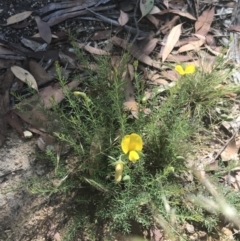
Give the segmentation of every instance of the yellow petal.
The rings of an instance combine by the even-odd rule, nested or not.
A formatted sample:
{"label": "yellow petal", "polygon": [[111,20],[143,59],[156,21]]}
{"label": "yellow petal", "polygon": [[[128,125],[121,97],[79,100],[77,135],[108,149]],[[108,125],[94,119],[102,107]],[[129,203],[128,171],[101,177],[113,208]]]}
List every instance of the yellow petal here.
{"label": "yellow petal", "polygon": [[124,137],[121,142],[121,147],[123,152],[126,154],[129,152],[130,136],[131,135],[128,135],[124,136]]}
{"label": "yellow petal", "polygon": [[115,167],[115,180],[116,182],[120,182],[122,178],[123,167],[123,163],[119,162],[121,163],[117,163]]}
{"label": "yellow petal", "polygon": [[130,136],[129,152],[130,151],[141,151],[143,147],[143,143],[142,139],[138,134],[134,133],[133,132]]}
{"label": "yellow petal", "polygon": [[195,72],[195,66],[193,65],[187,65],[185,69],[185,73],[187,74],[191,74]]}
{"label": "yellow petal", "polygon": [[176,64],[175,69],[180,75],[184,75],[185,73],[185,72],[182,67],[181,65],[177,65]]}
{"label": "yellow petal", "polygon": [[139,154],[135,151],[130,151],[129,154],[129,160],[133,162],[137,161],[140,157],[139,158]]}

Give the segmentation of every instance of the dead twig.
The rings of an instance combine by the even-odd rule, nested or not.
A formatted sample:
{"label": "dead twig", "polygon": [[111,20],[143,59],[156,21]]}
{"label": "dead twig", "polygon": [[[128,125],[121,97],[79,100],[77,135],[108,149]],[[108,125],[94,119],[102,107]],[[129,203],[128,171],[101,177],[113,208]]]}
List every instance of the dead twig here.
{"label": "dead twig", "polygon": [[214,158],[213,157],[212,163],[215,162],[217,158],[218,158],[228,145],[233,139],[233,137],[234,139],[238,131],[237,129],[232,136],[225,144],[218,152]]}
{"label": "dead twig", "polygon": [[[110,24],[118,27],[121,26],[117,21],[113,20],[102,15],[97,13],[92,10],[88,8],[85,9],[87,10],[93,14],[98,18]],[[134,34],[138,34],[137,33],[144,37],[147,37],[148,35],[148,33],[141,31],[139,31],[136,29],[127,25],[123,26],[124,29]]]}
{"label": "dead twig", "polygon": [[0,55],[0,59],[15,60],[24,60],[27,58],[23,56],[8,55]]}
{"label": "dead twig", "polygon": [[138,37],[139,35],[139,30],[138,23],[136,18],[136,14],[139,3],[139,0],[137,0],[136,5],[134,11],[134,21],[136,28],[137,33],[136,34],[134,38],[131,43],[131,44],[135,44],[134,43]]}

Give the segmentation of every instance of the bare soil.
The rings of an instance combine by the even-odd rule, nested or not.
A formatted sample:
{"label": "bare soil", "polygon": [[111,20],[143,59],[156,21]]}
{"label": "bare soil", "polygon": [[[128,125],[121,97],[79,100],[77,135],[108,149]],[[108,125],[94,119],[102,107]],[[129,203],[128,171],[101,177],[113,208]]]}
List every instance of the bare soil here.
{"label": "bare soil", "polygon": [[29,140],[24,140],[17,135],[14,131],[10,131],[6,141],[0,152],[0,187],[1,191],[0,196],[0,240],[3,241],[9,240],[18,241],[37,240],[35,241],[48,240],[54,240],[54,236],[61,228],[66,220],[67,207],[63,207],[64,196],[61,195],[61,198],[56,195],[51,196],[51,198],[45,195],[35,195],[29,192],[26,187],[30,185],[29,180],[33,178],[47,175],[48,169],[47,164],[37,161],[34,154],[36,150],[36,138]]}

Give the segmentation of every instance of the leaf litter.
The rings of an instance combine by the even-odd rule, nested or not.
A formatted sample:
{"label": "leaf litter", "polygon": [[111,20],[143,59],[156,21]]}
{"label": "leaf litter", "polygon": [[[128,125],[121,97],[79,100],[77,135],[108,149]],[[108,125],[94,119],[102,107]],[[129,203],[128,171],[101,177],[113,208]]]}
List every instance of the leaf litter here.
{"label": "leaf litter", "polygon": [[[30,124],[29,130],[33,129],[44,141],[38,145],[40,149],[45,150],[52,137],[40,130],[43,126],[35,120],[37,119],[47,123],[49,120],[45,119],[38,110],[39,105],[43,105],[50,110],[54,104],[61,102],[65,96],[56,80],[56,72],[54,72],[54,65],[58,60],[63,68],[62,70],[67,80],[67,85],[70,90],[79,86],[80,82],[72,79],[72,74],[90,67],[96,72],[98,67],[93,64],[85,66],[78,62],[71,53],[73,47],[65,30],[65,37],[60,37],[63,27],[57,31],[53,28],[70,21],[82,17],[94,20],[80,20],[94,22],[93,27],[97,22],[101,22],[89,32],[84,29],[72,29],[84,34],[81,36],[77,35],[75,45],[93,56],[111,55],[111,52],[106,50],[106,46],[112,44],[123,49],[139,61],[139,68],[144,74],[147,85],[145,95],[149,100],[153,94],[152,84],[159,87],[168,86],[179,80],[179,76],[170,66],[181,63],[187,64],[192,63],[206,71],[211,71],[211,66],[217,56],[223,54],[221,49],[224,38],[231,31],[239,31],[240,22],[229,23],[227,15],[220,15],[218,6],[205,3],[201,3],[197,13],[194,9],[196,5],[187,1],[187,9],[181,1],[176,5],[169,1],[164,1],[160,4],[152,0],[140,0],[135,2],[123,1],[117,6],[111,1],[100,1],[96,0],[86,1],[72,1],[52,2],[37,11],[37,16],[31,11],[22,11],[11,16],[5,17],[6,22],[1,22],[3,28],[10,29],[17,27],[23,31],[30,26],[33,30],[32,34],[26,34],[17,44],[0,37],[0,70],[8,71],[2,75],[8,78],[1,78],[0,87],[7,86],[0,97],[0,103],[2,107],[0,113],[0,145],[4,144],[7,123],[15,129],[22,137],[25,129],[23,122]],[[220,144],[205,155],[215,164],[213,171],[218,170],[220,159],[226,163],[238,158],[239,145],[237,144],[238,134],[230,130],[234,135],[230,142],[222,141],[223,149]],[[123,105],[128,113],[136,118],[140,109],[135,97],[133,66],[129,61],[126,67],[124,78],[127,83],[125,90],[125,101]],[[33,104],[34,108],[30,109],[28,114],[21,113],[14,108],[14,104],[9,101],[9,91],[15,91]],[[236,183],[239,181],[240,171],[234,171],[229,178],[230,185],[237,189]],[[151,240],[162,238],[162,231],[154,226],[151,230]],[[203,52],[207,56],[204,67],[201,67],[201,56]],[[28,89],[29,86],[39,92],[33,95]],[[224,24],[220,27],[217,20],[219,15]],[[112,62],[117,61],[116,56],[111,56]],[[227,3],[222,3],[222,9],[227,8]],[[215,32],[215,28],[220,32],[217,36]],[[125,33],[129,34],[130,38],[125,38]],[[18,103],[24,106],[24,101]],[[64,50],[59,46],[64,46]]]}

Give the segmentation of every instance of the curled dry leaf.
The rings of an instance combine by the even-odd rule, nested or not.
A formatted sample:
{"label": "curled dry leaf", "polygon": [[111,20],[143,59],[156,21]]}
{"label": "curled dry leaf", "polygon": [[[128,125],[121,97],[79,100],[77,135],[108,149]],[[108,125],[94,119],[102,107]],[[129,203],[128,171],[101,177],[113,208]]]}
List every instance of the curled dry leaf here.
{"label": "curled dry leaf", "polygon": [[174,9],[170,9],[162,11],[161,11],[156,14],[161,15],[162,15],[170,13],[174,13],[180,15],[180,16],[188,18],[192,20],[196,20],[196,18],[192,15],[187,12],[184,12],[180,10]]}
{"label": "curled dry leaf", "polygon": [[199,17],[195,23],[195,30],[197,34],[205,36],[209,32],[210,28],[211,25],[214,17],[215,8],[214,7],[210,7],[203,12],[201,16],[199,16]]}
{"label": "curled dry leaf", "polygon": [[160,27],[159,26],[160,20],[155,17],[152,15],[148,14],[147,16],[146,14],[147,19],[152,23],[153,23],[156,28]]}
{"label": "curled dry leaf", "polygon": [[197,58],[190,55],[172,55],[170,54],[167,59],[168,60],[166,61],[179,63],[189,61],[196,59]]}
{"label": "curled dry leaf", "polygon": [[[136,45],[132,45],[132,48],[130,50],[130,54],[131,54],[140,61],[150,66],[152,66],[159,69],[161,68],[161,63],[157,61],[155,61],[148,56],[143,53]],[[122,39],[115,36],[111,38],[111,41],[116,45],[121,47],[126,50],[129,50],[129,43],[125,40]]]}
{"label": "curled dry leaf", "polygon": [[59,57],[62,63],[69,65],[68,67],[72,68],[76,68],[76,60],[72,57],[70,55],[66,54],[61,51],[59,51]]}
{"label": "curled dry leaf", "polygon": [[148,14],[152,9],[154,5],[154,0],[140,0],[140,8],[142,15],[141,19],[142,18]]}
{"label": "curled dry leaf", "polygon": [[200,39],[197,41],[189,42],[189,43],[179,48],[178,53],[186,52],[187,51],[194,50],[199,51],[200,47],[205,43],[205,39]]}
{"label": "curled dry leaf", "polygon": [[39,16],[35,16],[35,21],[36,21],[39,32],[39,33],[41,37],[45,42],[49,44],[51,43],[52,35],[50,27],[47,22],[42,21],[40,17]]}
{"label": "curled dry leaf", "polygon": [[26,12],[19,13],[12,16],[7,19],[7,25],[11,25],[12,24],[17,23],[29,17],[32,13],[32,11],[24,11]]}
{"label": "curled dry leaf", "polygon": [[209,50],[208,51],[212,53],[213,55],[217,56],[221,55],[221,53],[212,49],[211,47],[206,44],[203,46],[207,47],[205,48]]}
{"label": "curled dry leaf", "polygon": [[[41,33],[36,33],[38,34],[35,34],[31,37],[36,38],[42,37],[40,35],[40,34]],[[58,39],[59,37],[56,35],[52,34],[52,38]]]}
{"label": "curled dry leaf", "polygon": [[158,38],[154,38],[150,40],[143,46],[142,52],[147,55],[149,55],[155,48],[158,42]]}
{"label": "curled dry leaf", "polygon": [[18,66],[13,66],[12,65],[11,70],[16,77],[22,81],[27,84],[34,89],[38,91],[38,87],[35,79],[28,71]]}
{"label": "curled dry leaf", "polygon": [[[51,85],[46,87],[39,93],[43,104],[45,108],[49,109],[50,108],[55,104],[59,103],[63,100],[65,96],[62,89],[61,89],[60,85],[56,84],[55,85]],[[68,83],[65,87],[69,89],[70,90],[78,86],[80,82],[77,80],[73,80],[72,82]]]}
{"label": "curled dry leaf", "polygon": [[23,129],[23,124],[17,115],[11,110],[11,111],[7,113],[6,118],[7,121],[9,125],[15,129],[19,134],[20,136],[24,136]]}
{"label": "curled dry leaf", "polygon": [[192,15],[187,12],[184,12],[180,10],[171,9],[170,11],[169,9],[169,12],[177,14],[183,17],[185,17],[192,20],[196,20],[196,18]]}
{"label": "curled dry leaf", "polygon": [[82,49],[82,48],[86,50],[87,52],[98,55],[109,55],[109,53],[101,49],[96,48],[91,46],[79,43],[78,42],[77,46]]}
{"label": "curled dry leaf", "polygon": [[112,30],[102,30],[104,31],[99,31],[95,32],[93,36],[90,38],[93,40],[98,40],[109,39],[111,36]]}
{"label": "curled dry leaf", "polygon": [[161,72],[162,76],[163,76],[168,79],[172,81],[176,81],[180,79],[180,76],[175,72],[177,71],[170,70],[168,71],[163,71]]}
{"label": "curled dry leaf", "polygon": [[35,61],[34,60],[30,60],[29,63],[29,69],[32,74],[38,83],[39,85],[51,80],[55,77],[54,76],[46,72],[46,70],[39,64]]}
{"label": "curled dry leaf", "polygon": [[168,36],[167,39],[165,46],[163,50],[162,57],[162,61],[164,62],[173,49],[175,45],[179,39],[179,38],[181,34],[181,30],[182,24],[180,24],[178,25],[174,27],[173,27]]}
{"label": "curled dry leaf", "polygon": [[127,13],[123,12],[124,11],[120,10],[120,15],[118,19],[119,24],[122,26],[123,26],[129,21],[129,17]]}
{"label": "curled dry leaf", "polygon": [[239,148],[237,147],[235,138],[232,138],[230,142],[228,144],[225,149],[221,154],[221,157],[222,161],[227,161],[234,160],[238,159],[238,150]]}
{"label": "curled dry leaf", "polygon": [[233,25],[235,26],[231,26],[226,30],[236,32],[240,32],[240,25]]}
{"label": "curled dry leaf", "polygon": [[153,225],[150,229],[150,231],[151,241],[158,241],[162,239],[163,235],[163,231],[162,231],[156,227],[154,226]]}

